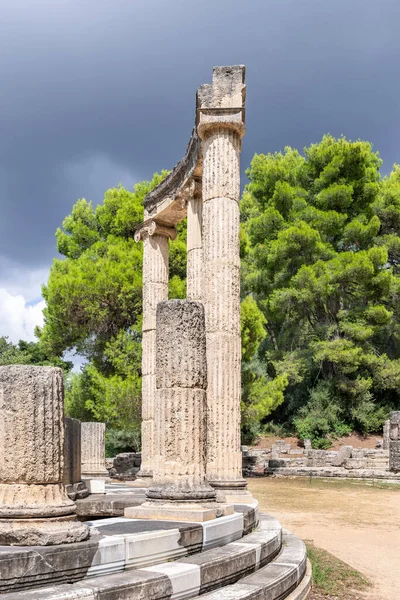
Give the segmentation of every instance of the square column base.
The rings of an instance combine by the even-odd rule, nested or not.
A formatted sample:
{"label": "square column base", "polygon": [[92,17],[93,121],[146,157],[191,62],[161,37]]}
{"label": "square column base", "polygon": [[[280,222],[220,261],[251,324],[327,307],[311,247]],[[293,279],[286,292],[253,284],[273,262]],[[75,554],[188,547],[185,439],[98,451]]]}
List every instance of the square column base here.
{"label": "square column base", "polygon": [[148,501],[139,506],[125,508],[124,514],[125,518],[142,519],[169,520],[173,521],[194,522],[206,522],[224,516],[230,515],[234,513],[234,505],[213,503],[201,505],[196,503],[190,504],[175,502],[160,504],[162,503]]}
{"label": "square column base", "polygon": [[235,504],[249,505],[253,507],[258,506],[258,502],[251,493],[247,491],[241,492],[228,490],[224,492],[217,490],[217,500],[223,502]]}
{"label": "square column base", "polygon": [[95,478],[97,479],[89,478],[82,478],[82,480],[85,485],[89,491],[89,494],[105,494],[106,492],[105,483],[105,479]]}

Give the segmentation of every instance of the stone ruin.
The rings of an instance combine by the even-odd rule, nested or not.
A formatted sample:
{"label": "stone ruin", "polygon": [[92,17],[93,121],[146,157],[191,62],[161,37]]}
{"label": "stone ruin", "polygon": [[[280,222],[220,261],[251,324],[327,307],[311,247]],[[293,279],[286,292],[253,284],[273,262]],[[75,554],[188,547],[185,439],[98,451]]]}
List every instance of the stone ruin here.
{"label": "stone ruin", "polygon": [[62,369],[47,367],[13,365],[0,367],[0,545],[40,545],[70,543],[85,540],[89,534],[88,527],[77,521],[74,502],[67,495],[64,483],[64,426]]}
{"label": "stone ruin", "polygon": [[393,411],[390,418],[389,439],[389,461],[391,470],[396,473],[400,473],[400,411]]}
{"label": "stone ruin", "polygon": [[[258,513],[256,500],[248,493],[241,472],[240,424],[240,365],[241,359],[239,293],[239,159],[244,126],[244,67],[215,67],[212,84],[199,87],[195,127],[184,159],[145,200],[145,219],[134,237],[144,242],[143,291],[143,464],[136,482],[105,484],[104,424],[64,421],[62,372],[52,367],[0,366],[0,595],[6,600],[106,600],[145,598],[160,600],[201,597],[205,600],[252,600],[256,598],[304,600],[310,592],[311,572],[304,543],[282,528],[276,518]],[[176,235],[175,225],[188,215],[188,299],[168,301],[168,241]],[[83,483],[89,483],[90,496],[82,497]],[[64,444],[64,427],[69,438]]]}
{"label": "stone ruin", "polygon": [[298,447],[293,447],[282,440],[278,440],[269,448],[260,449],[256,448],[243,447],[243,475],[247,477],[268,475],[291,476],[333,477],[390,480],[398,480],[400,469],[400,411],[391,412],[391,419],[385,422],[383,429],[383,439],[376,439],[376,448],[357,448],[347,445],[341,446],[339,450],[324,450],[312,449],[310,440],[304,440],[304,448]]}
{"label": "stone ruin", "polygon": [[240,419],[241,372],[239,216],[241,140],[244,134],[245,70],[243,66],[215,67],[213,74],[213,84],[200,86],[197,95],[196,122],[185,156],[164,181],[148,194],[144,201],[144,223],[136,229],[135,240],[144,242],[143,263],[142,462],[138,485],[150,486],[159,465],[160,433],[156,426],[157,401],[156,364],[156,322],[157,304],[168,300],[168,240],[176,237],[176,225],[187,216],[187,299],[204,304],[207,369],[206,411],[207,417],[206,474],[208,482],[217,490],[218,496],[229,502],[246,495],[246,483],[241,473]]}

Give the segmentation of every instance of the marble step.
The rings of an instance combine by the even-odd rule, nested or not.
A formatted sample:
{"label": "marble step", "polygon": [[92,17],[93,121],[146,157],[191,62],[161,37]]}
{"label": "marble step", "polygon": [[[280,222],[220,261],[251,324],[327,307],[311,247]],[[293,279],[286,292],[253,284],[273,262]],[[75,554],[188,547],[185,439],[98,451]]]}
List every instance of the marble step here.
{"label": "marble step", "polygon": [[11,547],[0,546],[0,594],[11,590],[28,589],[45,585],[53,585],[65,582],[70,583],[87,578],[122,572],[128,569],[136,569],[153,566],[159,563],[175,560],[240,539],[254,528],[258,518],[256,508],[248,506],[235,506],[235,514],[203,523],[187,523],[137,520],[120,517],[100,519],[88,523],[91,530],[91,536],[89,540],[80,543],[41,547]]}
{"label": "marble step", "polygon": [[309,594],[311,587],[311,567],[307,559],[305,544],[289,532],[284,531],[282,539],[282,549],[275,559],[252,574],[241,578],[238,582],[202,596],[202,600],[267,600],[279,600],[286,598],[293,600],[304,600]]}
{"label": "marble step", "polygon": [[201,594],[233,584],[240,579],[253,573],[275,559],[281,551],[282,543],[282,530],[278,521],[267,515],[262,515],[258,529],[244,536],[238,540],[188,556],[180,557],[175,560],[138,569],[128,568],[122,572],[85,579],[75,583],[2,594],[2,600],[102,600],[142,599],[149,598],[153,600],[193,598]]}

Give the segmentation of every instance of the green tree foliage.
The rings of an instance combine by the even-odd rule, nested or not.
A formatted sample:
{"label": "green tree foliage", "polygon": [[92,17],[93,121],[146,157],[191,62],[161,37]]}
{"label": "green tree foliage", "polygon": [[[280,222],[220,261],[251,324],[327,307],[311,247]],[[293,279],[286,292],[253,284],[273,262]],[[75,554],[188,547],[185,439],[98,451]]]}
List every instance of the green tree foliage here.
{"label": "green tree foliage", "polygon": [[[272,409],[282,404],[273,417],[292,423],[302,437],[324,440],[330,435],[340,435],[351,427],[367,433],[379,429],[390,408],[400,406],[400,315],[399,311],[400,271],[400,167],[395,166],[391,175],[382,179],[379,172],[381,161],[368,142],[354,142],[326,135],[321,142],[304,149],[304,155],[289,147],[282,153],[255,156],[247,173],[250,181],[243,195],[241,244],[242,259],[242,289],[255,299],[264,316],[267,334],[259,349],[257,360],[285,400],[271,405]],[[268,413],[267,409],[259,414],[262,420]]]}
{"label": "green tree foliage", "polygon": [[38,342],[28,342],[20,340],[16,345],[9,341],[7,336],[0,336],[0,365],[10,365],[14,364],[23,365],[30,365],[53,366],[60,367],[66,372],[71,371],[73,364],[69,361],[65,361],[54,355],[48,352],[48,349]]}
{"label": "green tree foliage", "polygon": [[[84,199],[78,200],[56,233],[57,248],[64,258],[54,260],[47,285],[42,288],[47,305],[44,311],[45,325],[38,333],[42,346],[50,352],[61,356],[65,351],[73,349],[86,358],[87,362],[81,374],[71,374],[66,381],[66,413],[81,419],[104,421],[112,429],[128,431],[137,428],[140,420],[141,368],[142,274],[142,244],[135,243],[133,236],[135,227],[143,221],[143,197],[164,178],[167,172],[154,175],[152,181],[137,184],[132,193],[121,186],[106,191],[103,203],[95,207]],[[181,297],[185,296],[186,258],[186,223],[180,223],[178,240],[170,244],[170,297]]]}

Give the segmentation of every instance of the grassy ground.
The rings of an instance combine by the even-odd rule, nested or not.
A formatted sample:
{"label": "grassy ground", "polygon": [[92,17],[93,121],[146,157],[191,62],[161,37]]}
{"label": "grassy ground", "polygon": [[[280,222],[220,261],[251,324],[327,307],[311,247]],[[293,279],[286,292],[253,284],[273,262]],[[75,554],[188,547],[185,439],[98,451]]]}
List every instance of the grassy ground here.
{"label": "grassy ground", "polygon": [[355,600],[361,597],[360,595],[372,585],[359,571],[354,569],[328,552],[315,546],[312,542],[306,542],[307,548],[307,554],[312,565],[313,579],[313,586],[310,600],[330,599],[341,600]]}

